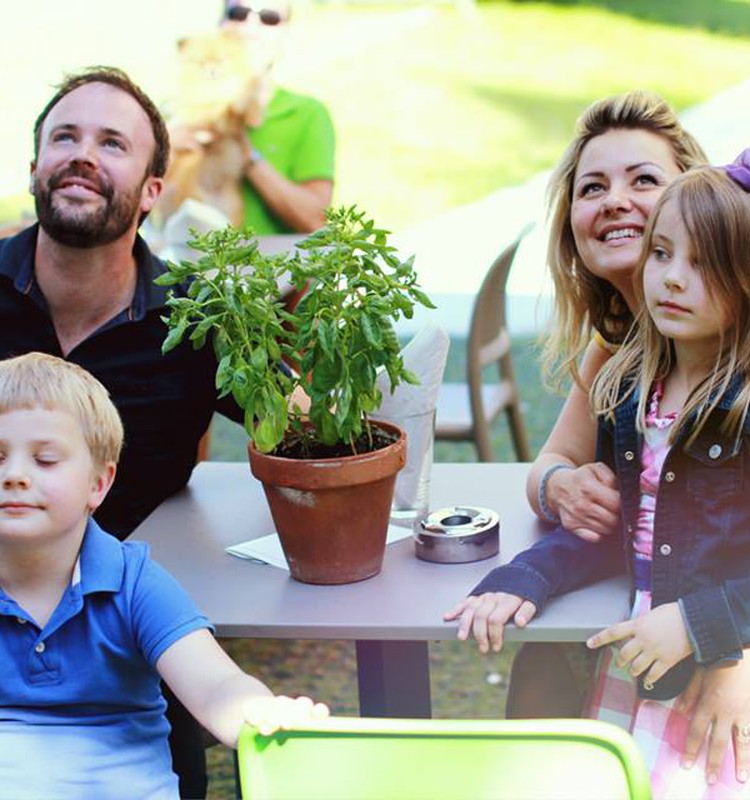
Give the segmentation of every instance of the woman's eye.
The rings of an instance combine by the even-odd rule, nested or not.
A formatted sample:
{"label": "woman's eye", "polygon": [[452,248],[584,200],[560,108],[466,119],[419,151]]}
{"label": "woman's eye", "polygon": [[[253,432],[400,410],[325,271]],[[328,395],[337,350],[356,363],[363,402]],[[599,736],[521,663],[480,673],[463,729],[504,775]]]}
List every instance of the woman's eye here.
{"label": "woman's eye", "polygon": [[73,134],[68,131],[61,131],[56,133],[51,137],[53,142],[59,142],[73,140]]}
{"label": "woman's eye", "polygon": [[58,462],[58,458],[54,456],[50,455],[41,455],[36,457],[36,463],[42,466],[52,466]]}
{"label": "woman's eye", "polygon": [[581,197],[585,197],[603,190],[603,184],[596,182],[589,182],[581,186],[579,193]]}
{"label": "woman's eye", "polygon": [[112,138],[108,138],[103,141],[104,146],[110,148],[122,150],[124,149],[124,145],[120,140]]}
{"label": "woman's eye", "polygon": [[636,185],[657,186],[662,184],[657,177],[651,174],[642,174],[637,176],[635,180]]}

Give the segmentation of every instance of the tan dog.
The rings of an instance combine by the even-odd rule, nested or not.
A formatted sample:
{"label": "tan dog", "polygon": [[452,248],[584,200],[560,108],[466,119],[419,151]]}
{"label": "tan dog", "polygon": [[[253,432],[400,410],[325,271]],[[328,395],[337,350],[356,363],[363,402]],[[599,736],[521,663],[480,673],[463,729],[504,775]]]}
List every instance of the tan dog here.
{"label": "tan dog", "polygon": [[218,30],[180,40],[178,46],[179,68],[179,83],[175,107],[170,117],[169,126],[172,143],[172,156],[165,180],[165,188],[155,209],[157,227],[162,227],[167,219],[189,198],[205,203],[221,211],[234,224],[241,224],[243,217],[243,205],[240,186],[250,148],[246,135],[246,127],[258,125],[262,119],[266,84],[262,68],[254,64],[246,41],[234,30]]}

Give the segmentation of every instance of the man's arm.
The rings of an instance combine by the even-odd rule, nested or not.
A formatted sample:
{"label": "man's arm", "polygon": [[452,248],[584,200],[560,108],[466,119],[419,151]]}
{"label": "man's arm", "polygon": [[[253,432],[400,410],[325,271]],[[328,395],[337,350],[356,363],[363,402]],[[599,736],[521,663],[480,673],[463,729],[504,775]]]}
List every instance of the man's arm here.
{"label": "man's arm", "polygon": [[331,203],[333,192],[333,182],[329,180],[313,180],[296,183],[283,176],[266,160],[253,161],[248,154],[248,165],[245,170],[245,175],[253,188],[276,217],[296,232],[308,233],[318,229],[325,224],[325,212]]}

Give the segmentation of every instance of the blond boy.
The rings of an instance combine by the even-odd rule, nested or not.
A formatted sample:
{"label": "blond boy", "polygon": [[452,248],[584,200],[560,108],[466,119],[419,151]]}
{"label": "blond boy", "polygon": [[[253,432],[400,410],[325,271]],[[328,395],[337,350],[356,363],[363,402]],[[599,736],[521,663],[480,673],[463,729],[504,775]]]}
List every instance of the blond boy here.
{"label": "blond boy", "polygon": [[214,641],[209,623],[169,573],[150,560],[145,543],[121,542],[101,530],[91,517],[112,484],[123,437],[121,420],[102,385],[82,368],[52,356],[34,353],[0,362],[0,797],[177,798],[178,791],[167,740],[169,730],[159,685],[162,678],[196,718],[222,742],[233,747],[245,720],[267,732],[304,718],[327,715],[327,708],[308,700],[274,696],[264,684],[242,672]]}

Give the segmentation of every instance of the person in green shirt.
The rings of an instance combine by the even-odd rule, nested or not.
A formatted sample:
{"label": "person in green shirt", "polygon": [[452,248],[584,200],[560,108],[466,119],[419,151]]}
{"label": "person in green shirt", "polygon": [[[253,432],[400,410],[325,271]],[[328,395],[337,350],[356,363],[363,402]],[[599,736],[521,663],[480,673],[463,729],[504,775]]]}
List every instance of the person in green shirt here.
{"label": "person in green shirt", "polygon": [[265,108],[260,124],[247,128],[243,189],[244,223],[252,226],[258,234],[293,233],[308,233],[325,224],[325,209],[330,205],[333,193],[335,137],[332,119],[325,105],[315,98],[274,86],[272,82],[272,68],[280,53],[285,30],[291,16],[291,6],[287,0],[264,0],[262,8],[256,10],[233,0],[226,0],[221,26],[240,30],[256,53],[261,51],[268,64]]}

